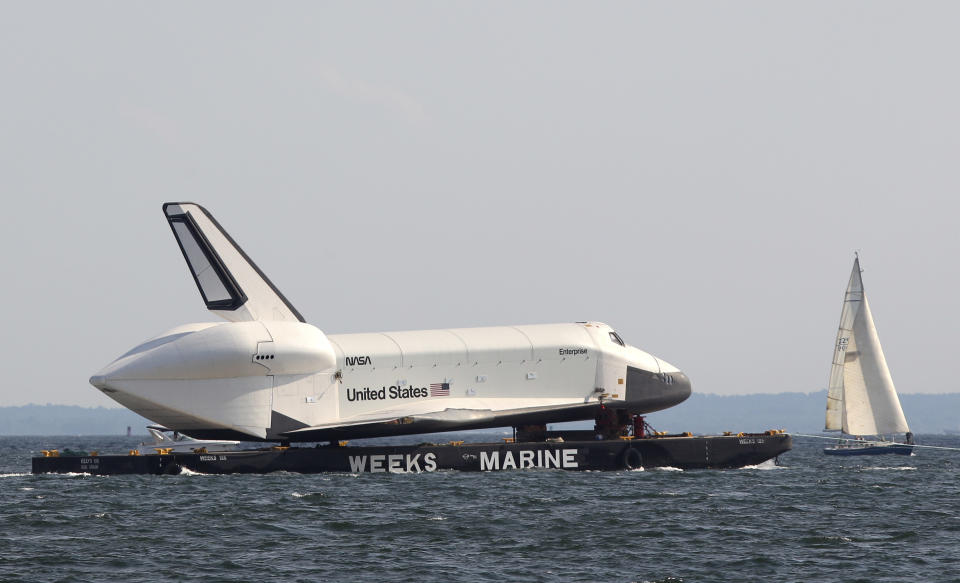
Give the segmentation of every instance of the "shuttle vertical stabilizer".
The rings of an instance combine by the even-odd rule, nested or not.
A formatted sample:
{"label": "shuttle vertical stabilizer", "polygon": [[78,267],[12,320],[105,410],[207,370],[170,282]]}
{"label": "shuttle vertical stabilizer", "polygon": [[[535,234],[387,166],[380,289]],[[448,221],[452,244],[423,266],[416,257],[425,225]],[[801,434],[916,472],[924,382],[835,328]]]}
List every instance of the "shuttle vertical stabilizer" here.
{"label": "shuttle vertical stabilizer", "polygon": [[165,203],[163,209],[208,309],[229,321],[273,320],[280,321],[305,321],[301,315],[204,208],[194,203]]}

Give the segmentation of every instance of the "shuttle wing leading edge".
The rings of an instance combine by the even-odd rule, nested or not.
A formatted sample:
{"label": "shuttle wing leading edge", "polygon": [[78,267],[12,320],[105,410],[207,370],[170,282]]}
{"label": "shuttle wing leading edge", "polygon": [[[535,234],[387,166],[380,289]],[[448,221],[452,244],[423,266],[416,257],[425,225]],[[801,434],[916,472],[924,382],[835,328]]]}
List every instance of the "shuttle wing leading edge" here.
{"label": "shuttle wing leading edge", "polygon": [[319,441],[344,438],[385,436],[487,428],[544,422],[573,421],[592,417],[594,409],[600,406],[599,401],[504,410],[476,409],[450,409],[401,417],[391,417],[372,420],[325,424],[290,431],[284,434],[295,441]]}
{"label": "shuttle wing leading edge", "polygon": [[208,309],[229,321],[244,321],[269,320],[306,322],[301,315],[220,225],[207,210],[198,204],[186,202],[172,203],[163,204],[163,210],[200,292]]}

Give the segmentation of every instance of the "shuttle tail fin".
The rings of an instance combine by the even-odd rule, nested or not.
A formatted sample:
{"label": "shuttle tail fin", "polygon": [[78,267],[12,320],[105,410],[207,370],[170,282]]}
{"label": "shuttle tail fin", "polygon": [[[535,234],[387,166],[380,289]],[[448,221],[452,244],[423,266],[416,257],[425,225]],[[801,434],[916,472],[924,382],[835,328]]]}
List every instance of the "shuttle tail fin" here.
{"label": "shuttle tail fin", "polygon": [[306,322],[301,315],[263,273],[206,209],[195,203],[184,202],[174,203],[163,204],[164,212],[204,301],[209,310],[230,321],[276,320]]}

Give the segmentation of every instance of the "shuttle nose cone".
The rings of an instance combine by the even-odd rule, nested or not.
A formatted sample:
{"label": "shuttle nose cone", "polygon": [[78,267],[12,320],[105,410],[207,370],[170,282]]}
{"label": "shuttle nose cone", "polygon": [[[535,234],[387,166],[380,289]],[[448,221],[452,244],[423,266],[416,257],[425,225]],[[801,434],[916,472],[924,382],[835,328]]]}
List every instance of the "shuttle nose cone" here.
{"label": "shuttle nose cone", "polygon": [[668,375],[673,377],[671,388],[679,399],[676,403],[679,403],[687,399],[692,393],[692,388],[691,383],[687,375],[680,371]]}
{"label": "shuttle nose cone", "polygon": [[629,407],[639,413],[647,413],[669,408],[686,400],[691,394],[691,384],[689,378],[682,372],[675,369],[670,372],[657,373],[633,367],[628,367],[626,389],[626,400]]}

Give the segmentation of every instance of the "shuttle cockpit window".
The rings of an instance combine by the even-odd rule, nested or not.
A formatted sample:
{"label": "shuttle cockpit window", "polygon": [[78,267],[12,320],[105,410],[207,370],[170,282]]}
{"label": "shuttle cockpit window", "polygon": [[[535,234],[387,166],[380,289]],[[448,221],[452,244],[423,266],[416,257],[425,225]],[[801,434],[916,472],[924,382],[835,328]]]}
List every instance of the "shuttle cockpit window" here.
{"label": "shuttle cockpit window", "polygon": [[612,331],[609,334],[611,340],[615,343],[620,345],[621,346],[625,346],[625,344],[618,334],[616,332]]}

